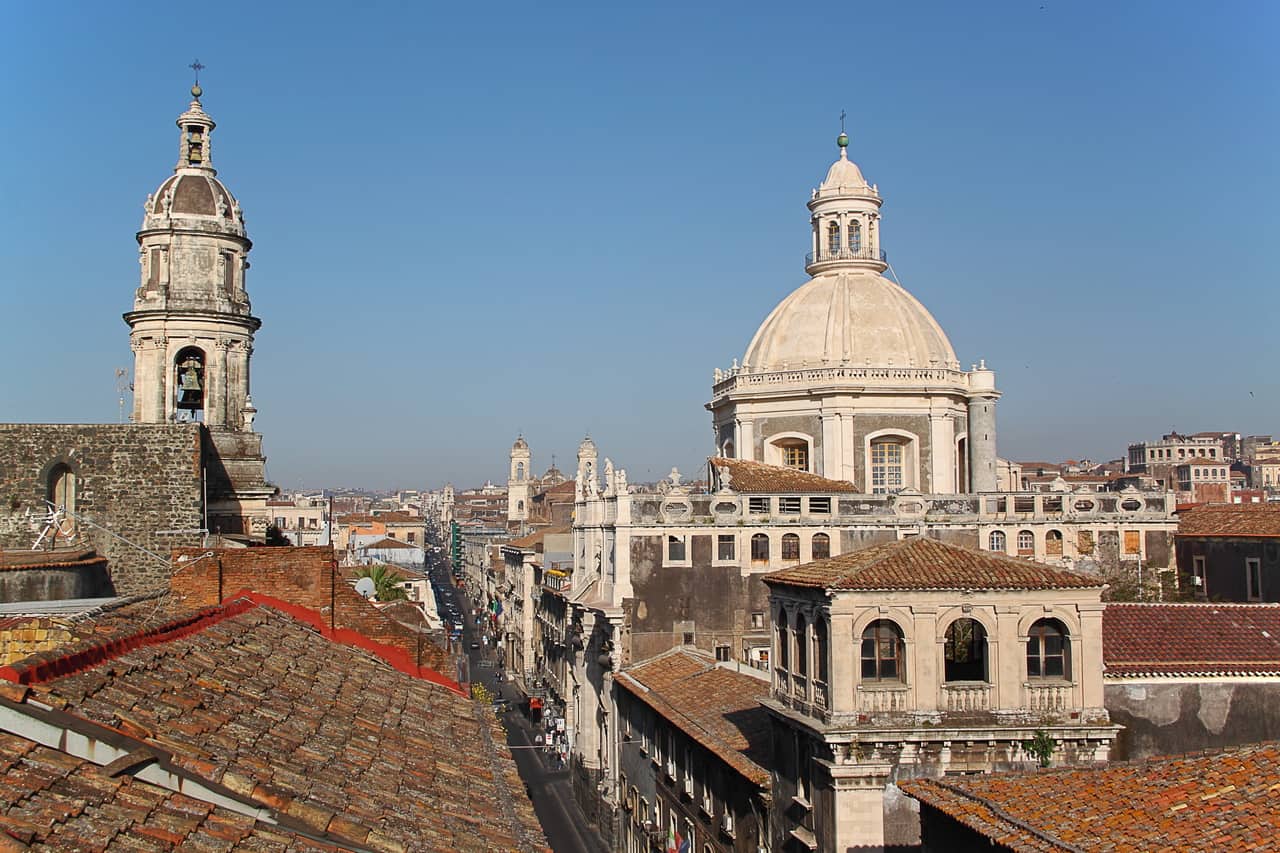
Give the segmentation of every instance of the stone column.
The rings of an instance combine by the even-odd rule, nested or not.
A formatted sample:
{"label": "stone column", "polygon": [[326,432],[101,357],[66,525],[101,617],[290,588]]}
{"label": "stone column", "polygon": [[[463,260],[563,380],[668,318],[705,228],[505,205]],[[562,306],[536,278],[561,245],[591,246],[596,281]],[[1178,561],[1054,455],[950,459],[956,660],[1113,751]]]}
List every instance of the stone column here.
{"label": "stone column", "polygon": [[750,420],[741,420],[739,423],[737,448],[735,447],[737,458],[751,461],[756,460],[754,444],[754,423]]}
{"label": "stone column", "polygon": [[813,472],[832,479],[839,477],[841,455],[840,448],[840,418],[839,414],[825,413],[821,415],[821,435],[823,447],[821,460],[823,465],[820,469],[815,467]]}
{"label": "stone column", "polygon": [[173,410],[169,400],[168,380],[169,374],[169,361],[167,339],[159,338],[153,341],[152,360],[152,415],[146,422],[159,423],[166,422]]}

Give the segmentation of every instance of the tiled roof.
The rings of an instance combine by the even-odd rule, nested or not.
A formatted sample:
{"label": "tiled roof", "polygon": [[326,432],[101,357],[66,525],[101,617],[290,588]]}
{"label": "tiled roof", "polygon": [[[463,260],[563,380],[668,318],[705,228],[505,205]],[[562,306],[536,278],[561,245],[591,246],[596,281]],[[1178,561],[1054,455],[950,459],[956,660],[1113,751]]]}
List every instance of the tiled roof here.
{"label": "tiled roof", "polygon": [[[0,732],[0,849],[123,851],[188,849],[199,850],[228,850],[331,851],[345,848],[307,838],[299,833],[147,783],[129,774],[111,775],[102,767],[7,732]],[[9,847],[15,841],[27,847]]]}
{"label": "tiled roof", "polygon": [[1171,850],[1232,851],[1274,849],[1280,828],[1280,748],[1275,741],[1239,748],[1094,768],[1047,769],[1029,773],[981,775],[934,780],[918,779],[899,784],[907,794],[939,810],[1005,848],[1016,851],[1099,850]]}
{"label": "tiled roof", "polygon": [[834,557],[770,573],[762,577],[767,584],[846,590],[936,589],[959,590],[1099,588],[1104,583],[1096,578],[1048,566],[1028,560],[948,544],[932,539],[920,537],[873,546]]}
{"label": "tiled roof", "polygon": [[105,563],[105,558],[100,556],[92,549],[58,549],[45,551],[23,550],[0,550],[0,571],[9,570],[51,568],[67,568]]}
{"label": "tiled roof", "polygon": [[819,494],[840,493],[855,493],[859,490],[854,484],[847,481],[829,479],[818,475],[786,467],[770,465],[753,461],[717,457],[710,460],[710,464],[715,467],[721,485],[740,493],[815,493]]}
{"label": "tiled roof", "polygon": [[1280,537],[1280,503],[1260,503],[1256,504],[1213,504],[1198,506],[1179,514],[1177,536],[1236,537]]}
{"label": "tiled roof", "polygon": [[325,639],[318,629],[279,610],[244,600],[199,612],[170,631],[99,644],[100,654],[54,660],[48,655],[0,672],[11,681],[37,676],[28,698],[171,752],[175,764],[190,773],[299,820],[312,832],[329,832],[362,846],[383,850],[543,850],[545,843],[495,719],[486,708],[436,683],[409,675],[372,653]]}
{"label": "tiled roof", "polygon": [[418,546],[388,537],[386,537],[363,547],[370,549],[414,549]]}
{"label": "tiled roof", "polygon": [[769,686],[765,681],[716,666],[714,659],[705,654],[676,649],[625,669],[615,682],[752,782],[767,788],[770,778],[770,726],[768,713],[759,702],[768,696]]}
{"label": "tiled roof", "polygon": [[387,524],[425,524],[425,518],[398,511],[373,514],[351,514],[339,516],[336,520],[338,524],[362,524],[376,522]]}
{"label": "tiled roof", "polygon": [[502,547],[511,547],[527,549],[533,549],[542,543],[547,535],[551,535],[568,533],[571,529],[567,524],[553,527],[542,528],[508,543]]}
{"label": "tiled roof", "polygon": [[1103,613],[1103,656],[1107,677],[1127,677],[1147,675],[1280,675],[1280,604],[1216,604],[1210,603],[1170,604],[1119,603],[1107,605]]}
{"label": "tiled roof", "polygon": [[572,498],[575,494],[576,486],[576,480],[570,479],[543,490],[538,496],[559,497],[567,496]]}

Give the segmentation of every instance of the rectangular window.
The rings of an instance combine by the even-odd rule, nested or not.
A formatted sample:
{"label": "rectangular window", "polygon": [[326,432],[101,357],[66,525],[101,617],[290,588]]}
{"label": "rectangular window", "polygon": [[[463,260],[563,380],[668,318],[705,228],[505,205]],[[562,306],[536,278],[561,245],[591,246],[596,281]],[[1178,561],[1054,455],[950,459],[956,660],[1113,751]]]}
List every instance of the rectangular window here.
{"label": "rectangular window", "polygon": [[722,561],[732,561],[736,559],[736,538],[733,534],[726,535],[722,534],[717,536],[717,560]]}
{"label": "rectangular window", "polygon": [[1261,559],[1252,557],[1245,560],[1246,565],[1247,599],[1251,601],[1260,601],[1262,598],[1261,581]]}
{"label": "rectangular window", "polygon": [[717,644],[715,648],[715,656],[717,661],[732,661],[731,646],[727,644]]}
{"label": "rectangular window", "polygon": [[808,448],[804,445],[790,445],[782,448],[783,462],[784,466],[804,471],[807,471],[808,465]]}
{"label": "rectangular window", "polygon": [[764,612],[752,612],[750,617],[751,621],[751,627],[758,629],[764,627]]}
{"label": "rectangular window", "polygon": [[1141,532],[1134,530],[1126,530],[1124,533],[1124,554],[1132,556],[1141,554]]}
{"label": "rectangular window", "polygon": [[672,535],[668,537],[668,562],[685,562],[687,551],[685,537]]}
{"label": "rectangular window", "polygon": [[748,509],[750,513],[755,513],[766,514],[770,512],[770,498],[766,497],[748,497]]}
{"label": "rectangular window", "polygon": [[871,444],[872,493],[878,494],[895,493],[903,488],[902,445],[895,442],[879,441]]}
{"label": "rectangular window", "polygon": [[801,511],[801,498],[798,496],[784,496],[779,498],[779,514],[799,514]]}
{"label": "rectangular window", "polygon": [[1077,535],[1077,552],[1081,555],[1092,555],[1094,551],[1094,532],[1091,530],[1080,530]]}
{"label": "rectangular window", "polygon": [[816,497],[809,499],[809,514],[831,514],[831,497]]}
{"label": "rectangular window", "polygon": [[1192,577],[1193,592],[1198,596],[1203,597],[1207,596],[1205,557],[1201,555],[1193,556]]}
{"label": "rectangular window", "polygon": [[1014,512],[1021,513],[1033,513],[1035,510],[1035,498],[1032,496],[1020,496],[1014,498]]}
{"label": "rectangular window", "polygon": [[407,532],[407,542],[411,543],[415,543],[415,532]]}

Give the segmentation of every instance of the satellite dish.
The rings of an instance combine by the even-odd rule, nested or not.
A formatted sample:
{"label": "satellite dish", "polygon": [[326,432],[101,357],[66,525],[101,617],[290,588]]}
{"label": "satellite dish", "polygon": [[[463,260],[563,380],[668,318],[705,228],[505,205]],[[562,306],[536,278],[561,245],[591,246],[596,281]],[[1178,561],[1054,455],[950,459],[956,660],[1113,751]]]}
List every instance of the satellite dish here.
{"label": "satellite dish", "polygon": [[359,579],[355,585],[355,591],[365,598],[368,599],[375,597],[375,585],[373,580],[366,576]]}

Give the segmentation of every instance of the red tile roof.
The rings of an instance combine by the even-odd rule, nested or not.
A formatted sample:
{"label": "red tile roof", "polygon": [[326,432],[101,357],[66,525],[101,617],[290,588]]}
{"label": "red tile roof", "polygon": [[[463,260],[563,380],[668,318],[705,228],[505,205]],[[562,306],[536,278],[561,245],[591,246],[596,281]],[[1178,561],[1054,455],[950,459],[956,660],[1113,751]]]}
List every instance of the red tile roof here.
{"label": "red tile roof", "polygon": [[364,547],[370,549],[377,549],[381,550],[390,549],[416,549],[416,545],[408,543],[389,537],[385,537]]}
{"label": "red tile roof", "polygon": [[766,574],[763,579],[767,584],[843,590],[947,589],[958,590],[1101,588],[1104,582],[1097,578],[1048,566],[1028,560],[948,544],[932,539],[919,537],[869,547],[830,558]]}
{"label": "red tile roof", "polygon": [[899,783],[902,790],[1003,847],[1014,851],[1105,850],[1164,850],[1237,851],[1274,848],[1280,831],[1280,745],[1270,742],[1239,748],[1094,768],[1063,768],[1024,773],[981,775],[934,780],[920,779]]}
{"label": "red tile roof", "polygon": [[1119,603],[1107,605],[1103,613],[1103,657],[1107,677],[1183,675],[1280,675],[1280,604],[1193,604]]}
{"label": "red tile roof", "polygon": [[[162,631],[100,643],[98,658],[83,652],[74,660],[45,655],[0,672],[0,678],[17,681],[27,674],[43,677],[32,688],[7,688],[4,695],[18,695],[165,750],[183,771],[296,819],[311,833],[330,832],[357,845],[384,850],[542,850],[546,845],[497,723],[488,709],[436,683],[411,676],[372,653],[325,639],[321,626],[308,624],[278,609],[243,600],[231,606],[202,610]],[[0,780],[0,802],[8,794]]]}
{"label": "red tile roof", "polygon": [[[112,775],[104,768],[8,732],[0,733],[0,834],[34,849],[112,851],[194,849],[199,850],[255,849],[267,850],[330,851],[345,849],[331,836],[328,842],[313,840],[286,827],[272,824],[154,785],[126,773]],[[0,848],[13,849],[1,841]]]}
{"label": "red tile roof", "polygon": [[106,558],[100,556],[92,549],[57,549],[53,550],[0,550],[0,571],[49,568],[66,568],[88,566],[106,562]]}
{"label": "red tile roof", "polygon": [[509,547],[542,550],[536,546],[541,545],[547,535],[552,535],[568,533],[572,528],[568,525],[561,525],[552,527],[543,528],[507,543],[503,547]]}
{"label": "red tile roof", "polygon": [[710,460],[710,464],[715,468],[721,485],[740,493],[813,493],[820,494],[843,493],[858,493],[858,488],[851,482],[831,479],[792,468],[770,465],[753,461],[717,457]]}
{"label": "red tile roof", "polygon": [[771,731],[768,713],[759,702],[769,694],[769,683],[719,666],[710,655],[679,648],[624,669],[615,682],[746,778],[762,787],[768,787],[770,778]]}
{"label": "red tile roof", "polygon": [[1177,535],[1192,537],[1280,537],[1280,503],[1214,504],[1201,505],[1180,513]]}

